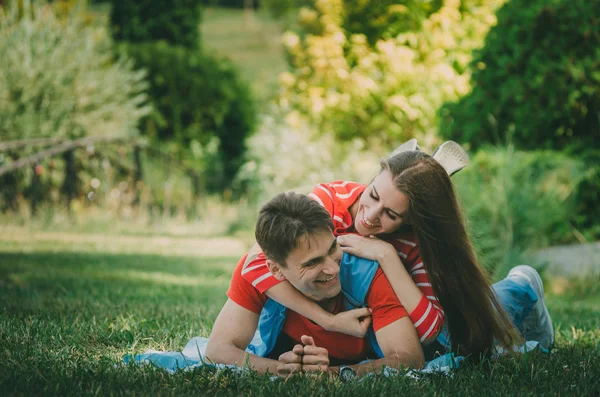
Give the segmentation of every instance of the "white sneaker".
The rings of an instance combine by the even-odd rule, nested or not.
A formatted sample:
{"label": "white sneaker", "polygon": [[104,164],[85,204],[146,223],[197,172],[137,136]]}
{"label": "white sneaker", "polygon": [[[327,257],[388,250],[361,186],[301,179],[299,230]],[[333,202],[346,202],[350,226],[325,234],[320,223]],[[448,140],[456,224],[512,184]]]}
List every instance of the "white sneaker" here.
{"label": "white sneaker", "polygon": [[531,312],[524,320],[522,336],[526,340],[538,341],[541,347],[549,351],[554,346],[554,331],[551,318],[545,303],[544,294],[544,290],[542,280],[538,272],[530,266],[524,265],[520,265],[511,269],[507,278],[517,278],[524,279],[530,285],[537,296],[538,300],[533,307]]}
{"label": "white sneaker", "polygon": [[446,169],[447,173],[451,176],[466,167],[469,162],[469,157],[465,150],[457,143],[453,141],[447,141],[440,145],[434,153],[432,157],[436,160]]}
{"label": "white sneaker", "polygon": [[397,154],[402,152],[409,151],[419,151],[420,149],[416,139],[413,138],[397,147],[391,154],[390,157],[392,157]]}

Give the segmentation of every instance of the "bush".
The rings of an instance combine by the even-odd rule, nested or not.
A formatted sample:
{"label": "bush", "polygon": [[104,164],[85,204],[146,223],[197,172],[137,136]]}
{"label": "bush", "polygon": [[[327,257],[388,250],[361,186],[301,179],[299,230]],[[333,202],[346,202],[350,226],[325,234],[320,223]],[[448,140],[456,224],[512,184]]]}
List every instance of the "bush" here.
{"label": "bush", "polygon": [[230,186],[243,161],[246,148],[246,138],[254,131],[256,120],[256,112],[252,96],[246,84],[240,80],[237,71],[231,62],[202,52],[197,49],[189,49],[169,45],[160,42],[137,44],[127,46],[127,52],[135,58],[138,66],[147,70],[150,87],[149,92],[154,101],[156,112],[144,120],[145,133],[158,142],[171,143],[171,149],[191,166],[200,167],[198,171],[205,171],[206,187],[213,191],[221,191]]}
{"label": "bush", "polygon": [[432,14],[439,11],[442,5],[442,0],[425,1],[419,0],[406,0],[402,1],[394,0],[365,1],[355,0],[347,0],[343,2],[344,8],[344,18],[343,27],[350,34],[364,34],[371,46],[381,39],[391,39],[404,32],[420,30],[422,22]]}
{"label": "bush", "polygon": [[485,267],[497,276],[503,276],[508,267],[513,266],[520,253],[554,244],[568,243],[576,241],[571,223],[576,204],[575,196],[577,188],[582,179],[583,165],[581,161],[570,158],[561,153],[552,151],[542,151],[524,152],[510,148],[480,150],[472,159],[470,165],[453,178],[470,224],[470,230]]}
{"label": "bush", "polygon": [[189,47],[195,47],[199,45],[199,26],[201,14],[201,9],[197,0],[173,0],[169,1],[159,0],[113,0],[110,17],[113,35],[116,40],[132,42],[142,42],[163,40],[169,43]]}
{"label": "bush", "polygon": [[[133,69],[132,62],[124,57],[114,60],[112,43],[106,30],[101,27],[86,26],[80,14],[74,13],[63,19],[58,18],[51,7],[33,1],[33,5],[13,3],[4,13],[0,12],[0,108],[0,140],[22,139],[46,137],[70,139],[88,136],[105,136],[124,137],[137,135],[139,119],[151,111],[146,102],[144,73]],[[44,182],[45,175],[40,178],[41,168],[23,169],[0,178],[0,186],[4,186],[0,199],[4,209],[16,210],[16,198],[22,193],[31,198],[48,200],[49,183]],[[78,185],[77,170],[73,167],[69,168],[62,183],[70,197]],[[0,155],[0,166],[32,153],[30,149]],[[71,166],[77,161],[70,151],[62,155]]]}
{"label": "bush", "polygon": [[[201,0],[203,6],[217,7],[236,8],[245,8],[245,0]],[[260,7],[262,1],[258,0],[252,0],[252,7],[255,9]]]}
{"label": "bush", "polygon": [[482,50],[476,54],[473,60],[472,93],[453,104],[447,105],[442,111],[441,135],[462,142],[469,142],[475,147],[486,142],[501,143],[512,142],[522,148],[550,148],[559,149],[569,146],[592,147],[600,136],[600,49],[600,0],[510,0],[497,13],[498,23],[489,33]]}
{"label": "bush", "polygon": [[[500,1],[490,1],[478,7],[464,7],[458,2],[448,2],[420,22],[417,28],[389,38],[378,38],[372,46],[372,39],[361,33],[352,34],[344,28],[346,9],[341,1],[316,1],[316,9],[302,9],[299,13],[299,24],[311,33],[303,36],[287,32],[284,38],[292,69],[281,76],[280,106],[284,111],[299,112],[323,135],[333,134],[342,141],[358,139],[368,142],[372,147],[380,143],[390,146],[414,137],[427,147],[437,144],[437,110],[445,102],[456,99],[469,92],[469,72],[467,66],[471,58],[471,50],[481,45],[488,29],[495,21],[493,12]],[[407,29],[413,24],[402,25],[398,30]],[[357,31],[367,29],[358,27]]]}
{"label": "bush", "polygon": [[124,57],[114,59],[111,39],[104,28],[83,26],[75,15],[62,22],[56,18],[51,8],[47,6],[33,6],[31,12],[20,18],[9,10],[6,15],[0,12],[0,93],[0,140],[44,137],[77,138],[88,135],[107,135],[120,136],[137,135],[138,120],[150,112],[146,104],[144,73],[133,69],[131,61]]}

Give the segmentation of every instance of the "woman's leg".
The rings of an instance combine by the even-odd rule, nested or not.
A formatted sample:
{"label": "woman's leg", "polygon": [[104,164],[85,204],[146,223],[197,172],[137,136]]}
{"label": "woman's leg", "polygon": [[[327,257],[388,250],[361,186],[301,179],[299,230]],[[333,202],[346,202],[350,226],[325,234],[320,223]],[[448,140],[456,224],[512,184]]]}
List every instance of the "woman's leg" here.
{"label": "woman's leg", "polygon": [[[547,350],[551,348],[554,342],[554,333],[551,319],[545,304],[542,281],[537,271],[531,267],[522,265],[511,269],[507,277],[492,286],[498,301],[522,336],[526,340],[536,341],[540,342],[541,347]],[[450,344],[447,328],[445,327],[436,340],[445,348],[449,348]]]}

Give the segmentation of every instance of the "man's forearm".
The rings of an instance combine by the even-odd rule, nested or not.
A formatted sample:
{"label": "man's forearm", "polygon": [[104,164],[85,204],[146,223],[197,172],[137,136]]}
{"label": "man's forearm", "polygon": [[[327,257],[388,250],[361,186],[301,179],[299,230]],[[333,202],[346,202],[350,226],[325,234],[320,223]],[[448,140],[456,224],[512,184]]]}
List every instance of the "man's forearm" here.
{"label": "man's forearm", "polygon": [[264,373],[269,372],[273,374],[277,374],[277,369],[278,361],[262,357],[257,356],[239,348],[234,345],[230,344],[215,342],[217,343],[212,343],[207,346],[206,357],[208,361],[217,364],[225,364],[234,365],[242,367],[248,367],[260,373]]}
{"label": "man's forearm", "polygon": [[[369,361],[361,364],[350,365],[348,366],[356,372],[357,376],[361,377],[369,373],[377,372],[381,370],[384,365],[392,368],[398,368],[402,367],[419,369],[424,367],[425,363],[422,358],[414,357],[412,355],[402,352],[398,352],[383,358]],[[339,374],[339,367],[330,367],[330,370],[335,374]]]}

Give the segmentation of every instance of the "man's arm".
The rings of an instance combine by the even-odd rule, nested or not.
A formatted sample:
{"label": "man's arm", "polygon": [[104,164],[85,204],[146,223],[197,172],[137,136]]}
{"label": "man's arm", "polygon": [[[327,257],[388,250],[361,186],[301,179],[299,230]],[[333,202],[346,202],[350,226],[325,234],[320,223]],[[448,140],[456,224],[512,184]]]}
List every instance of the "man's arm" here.
{"label": "man's arm", "polygon": [[[370,373],[380,371],[384,365],[394,368],[404,367],[415,368],[423,368],[425,364],[422,348],[411,320],[407,317],[403,317],[376,332],[376,338],[384,354],[383,358],[349,366],[360,377]],[[328,351],[324,348],[316,346],[312,337],[304,335],[301,340],[304,345],[304,351],[302,355],[302,371],[307,372],[325,372],[333,376],[339,376],[340,367],[329,367],[329,360]]]}
{"label": "man's arm", "polygon": [[413,324],[409,317],[404,317],[378,330],[375,334],[378,343],[385,357],[362,364],[358,364],[352,367],[356,371],[357,375],[361,376],[367,373],[381,370],[382,366],[386,365],[393,368],[403,367],[418,368],[424,368],[425,362],[422,347]]}
{"label": "man's arm", "polygon": [[260,373],[269,372],[273,374],[277,374],[278,361],[261,357],[248,353],[245,350],[251,341],[257,328],[259,318],[259,314],[251,311],[239,305],[232,300],[228,299],[218,316],[213,327],[206,352],[207,359],[215,363],[228,364],[243,366],[247,364],[253,369]]}

